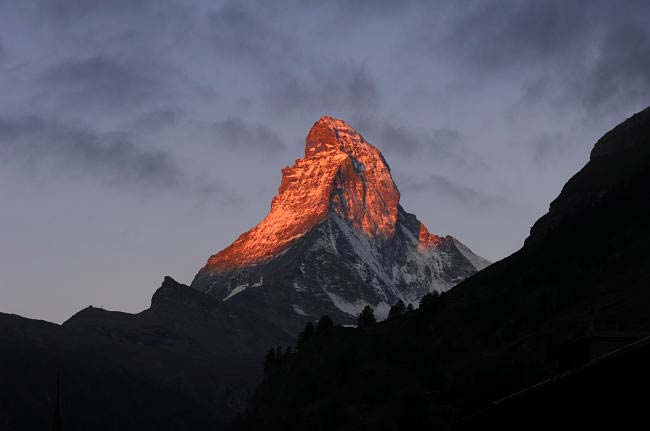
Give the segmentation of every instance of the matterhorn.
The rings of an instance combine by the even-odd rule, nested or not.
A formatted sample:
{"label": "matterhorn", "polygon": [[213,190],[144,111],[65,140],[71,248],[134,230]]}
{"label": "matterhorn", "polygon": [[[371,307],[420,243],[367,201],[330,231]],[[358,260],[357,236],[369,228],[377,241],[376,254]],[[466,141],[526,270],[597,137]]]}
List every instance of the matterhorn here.
{"label": "matterhorn", "polygon": [[371,305],[379,317],[385,316],[391,305],[399,301],[416,306],[420,298],[428,292],[445,291],[488,265],[488,261],[478,256],[454,237],[434,235],[413,215],[400,206],[400,194],[391,175],[390,167],[380,152],[344,121],[325,115],[314,124],[307,136],[304,157],[282,170],[282,180],[277,194],[272,200],[270,212],[259,224],[240,236],[234,243],[212,256],[194,278],[191,287],[232,305],[255,312],[294,334],[307,322],[328,314],[339,324],[352,324],[365,305]]}

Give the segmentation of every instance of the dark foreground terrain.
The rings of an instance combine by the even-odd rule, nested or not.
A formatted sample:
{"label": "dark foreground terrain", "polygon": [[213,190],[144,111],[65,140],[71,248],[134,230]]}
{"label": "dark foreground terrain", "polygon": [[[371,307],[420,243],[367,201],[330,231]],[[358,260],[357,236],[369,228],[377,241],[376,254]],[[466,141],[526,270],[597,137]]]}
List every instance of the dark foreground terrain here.
{"label": "dark foreground terrain", "polygon": [[88,307],[61,325],[27,319],[14,315],[0,314],[0,430],[34,430],[51,428],[57,399],[57,378],[60,382],[60,412],[64,430],[145,430],[220,429],[233,413],[241,410],[262,373],[260,359],[268,348],[268,343],[289,344],[293,339],[271,323],[224,306],[221,302],[202,294],[167,277],[155,294],[149,309],[135,315]]}
{"label": "dark foreground terrain", "polygon": [[[497,413],[467,422],[475,413],[489,408],[493,402],[562,372],[561,347],[591,331],[615,331],[619,334],[643,334],[650,330],[650,154],[650,109],[645,109],[612,130],[597,142],[587,165],[568,182],[545,216],[536,222],[522,250],[488,267],[443,295],[427,297],[420,309],[366,329],[336,328],[311,338],[298,353],[286,356],[266,375],[247,413],[233,426],[238,429],[349,429],[410,429],[426,425],[445,429],[453,426],[478,427],[484,422],[499,426],[507,415]],[[624,412],[616,409],[631,392],[616,392],[611,378],[626,367],[614,360],[608,373],[589,372],[572,377],[573,395],[586,394],[593,388],[613,388],[611,393],[600,390],[601,406],[608,404],[613,410],[600,410],[601,417],[616,418]],[[547,410],[530,410],[557,427],[566,419],[550,402]],[[646,373],[630,367],[624,378],[631,381],[636,374],[642,387],[650,382]],[[534,414],[524,426],[536,424]]]}

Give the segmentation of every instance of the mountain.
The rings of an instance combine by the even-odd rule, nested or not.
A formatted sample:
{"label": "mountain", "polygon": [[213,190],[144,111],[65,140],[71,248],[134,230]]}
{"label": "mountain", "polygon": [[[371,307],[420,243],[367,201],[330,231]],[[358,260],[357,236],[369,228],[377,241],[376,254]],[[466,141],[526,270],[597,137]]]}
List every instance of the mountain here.
{"label": "mountain", "polygon": [[270,346],[292,344],[293,337],[262,317],[232,307],[166,277],[162,285],[153,295],[150,308],[136,314],[117,312],[94,307],[85,308],[60,325],[0,313],[0,430],[51,429],[58,381],[61,385],[60,401],[63,430],[111,429],[132,430],[188,430],[221,429],[230,416],[243,408],[252,388],[262,377],[261,359]]}
{"label": "mountain", "polygon": [[[448,429],[460,420],[495,401],[561,373],[560,348],[597,331],[622,335],[648,333],[650,326],[650,203],[646,196],[650,182],[650,107],[615,127],[597,142],[586,165],[565,186],[551,205],[548,213],[537,221],[521,250],[474,275],[442,295],[427,297],[419,309],[365,329],[337,327],[311,338],[299,352],[283,357],[259,386],[247,414],[236,424],[235,429],[251,429],[263,425],[265,429],[411,429],[418,427]],[[616,398],[616,402],[601,401],[598,405],[620,405],[638,395],[626,392],[600,393],[604,397]],[[538,408],[545,420],[557,426],[565,423],[552,409]],[[598,390],[598,381],[588,381],[582,385],[581,393]],[[538,418],[530,416],[520,430],[534,424]],[[607,416],[607,411],[592,412],[596,414]],[[618,413],[611,411],[609,423]]]}
{"label": "mountain", "polygon": [[268,216],[256,227],[239,238],[235,243],[211,258],[189,287],[167,277],[153,296],[149,308],[135,315],[88,306],[60,325],[0,313],[0,429],[47,429],[53,422],[54,407],[59,404],[64,430],[106,429],[171,430],[219,429],[245,406],[251,392],[264,373],[262,359],[271,347],[293,345],[298,332],[306,322],[328,313],[339,323],[351,323],[362,306],[370,303],[382,312],[399,299],[412,303],[430,290],[443,291],[488,264],[453,237],[432,236],[422,224],[399,206],[399,194],[382,154],[342,121],[324,116],[310,131],[304,157],[283,171],[283,180]]}
{"label": "mountain", "polygon": [[342,324],[353,323],[365,305],[371,305],[379,316],[385,317],[391,305],[399,300],[416,305],[423,295],[432,291],[443,292],[490,264],[453,237],[434,235],[413,215],[406,212],[399,203],[400,194],[392,178],[389,166],[380,152],[344,121],[325,116],[314,124],[307,136],[304,157],[282,170],[282,179],[277,195],[273,198],[269,214],[256,226],[242,235],[228,247],[212,256],[196,276],[191,287],[221,300],[255,311],[295,334],[307,322],[326,314]]}

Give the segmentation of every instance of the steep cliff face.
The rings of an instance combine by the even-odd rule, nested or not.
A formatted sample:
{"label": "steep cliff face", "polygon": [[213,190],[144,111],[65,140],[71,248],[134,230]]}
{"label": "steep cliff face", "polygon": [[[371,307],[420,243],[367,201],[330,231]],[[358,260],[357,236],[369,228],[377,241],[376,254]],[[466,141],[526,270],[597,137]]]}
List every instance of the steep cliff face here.
{"label": "steep cliff face", "polygon": [[431,234],[417,218],[403,210],[399,203],[400,194],[392,178],[389,167],[381,153],[344,121],[323,116],[311,129],[306,139],[305,155],[291,167],[284,168],[282,181],[269,213],[261,223],[242,235],[230,246],[211,257],[192,283],[192,287],[226,301],[234,301],[244,307],[251,307],[281,322],[289,329],[294,330],[310,320],[328,313],[343,323],[350,323],[365,305],[372,305],[381,316],[397,300],[413,303],[430,290],[444,291],[489,264],[451,236],[443,237]]}
{"label": "steep cliff face", "polygon": [[347,220],[357,229],[376,239],[386,239],[393,235],[396,222],[399,193],[391,177],[389,168],[378,150],[366,142],[363,137],[344,122],[330,117],[323,117],[316,123],[307,136],[304,158],[296,160],[294,166],[282,169],[283,177],[277,195],[272,201],[271,210],[264,220],[254,228],[239,237],[233,244],[210,258],[204,270],[212,272],[220,272],[266,261],[278,255],[317,224],[333,213]]}

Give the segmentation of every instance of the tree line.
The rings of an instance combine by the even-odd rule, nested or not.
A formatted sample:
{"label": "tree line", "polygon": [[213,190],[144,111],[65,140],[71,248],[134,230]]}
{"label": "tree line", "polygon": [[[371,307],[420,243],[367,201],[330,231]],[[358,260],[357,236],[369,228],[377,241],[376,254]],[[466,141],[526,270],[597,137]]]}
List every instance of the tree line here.
{"label": "tree line", "polygon": [[[295,348],[289,346],[285,348],[279,347],[271,348],[265,356],[264,363],[264,375],[267,376],[275,369],[280,366],[296,351],[303,350],[312,338],[325,334],[335,327],[335,324],[329,315],[324,315],[318,321],[315,326],[313,322],[308,322],[302,332],[299,334]],[[367,304],[357,318],[357,328],[360,329],[371,327],[378,322],[373,309]],[[439,292],[433,292],[425,295],[419,300],[419,308],[423,310],[432,311],[436,309],[441,302],[442,296]],[[390,309],[386,320],[390,320],[398,318],[405,314],[414,311],[413,303],[406,305],[402,300],[398,300]]]}

